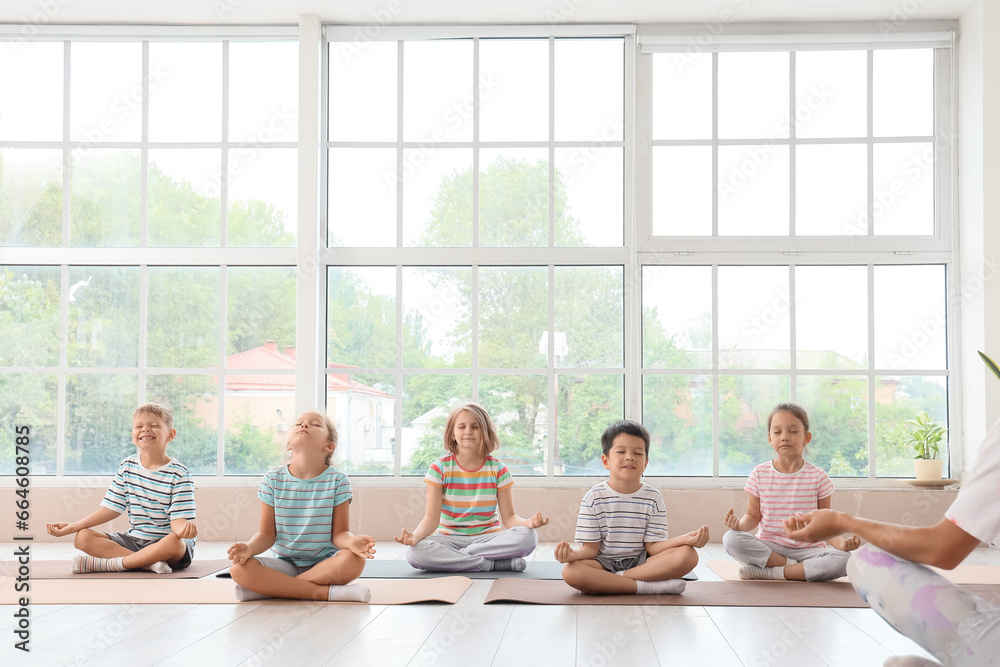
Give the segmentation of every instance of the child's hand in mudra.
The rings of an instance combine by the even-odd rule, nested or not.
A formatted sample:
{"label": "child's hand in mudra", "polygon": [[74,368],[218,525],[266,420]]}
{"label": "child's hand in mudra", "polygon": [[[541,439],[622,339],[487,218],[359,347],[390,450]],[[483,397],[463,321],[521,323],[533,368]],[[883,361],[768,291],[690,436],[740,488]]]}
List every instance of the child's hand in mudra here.
{"label": "child's hand in mudra", "polygon": [[574,560],[573,555],[574,550],[572,548],[566,541],[560,541],[555,548],[554,553],[555,560],[561,563],[567,563]]}
{"label": "child's hand in mudra", "polygon": [[350,537],[349,549],[357,555],[367,559],[374,558],[375,550],[375,540],[372,536],[357,535]]}
{"label": "child's hand in mudra", "polygon": [[852,551],[858,549],[861,543],[860,538],[856,535],[853,534],[846,537],[836,537],[829,540],[831,546],[842,551]]}
{"label": "child's hand in mudra", "polygon": [[703,525],[698,529],[688,533],[683,536],[690,546],[698,548],[705,546],[709,540],[709,531],[708,527]]}
{"label": "child's hand in mudra", "polygon": [[724,517],[724,522],[727,527],[732,530],[739,531],[740,529],[740,521],[741,517],[736,516],[733,508],[729,508],[729,509]]}
{"label": "child's hand in mudra", "polygon": [[403,528],[401,532],[400,536],[394,538],[396,542],[403,544],[407,546],[414,546],[417,542],[414,538],[414,534],[407,530],[408,529]]}
{"label": "child's hand in mudra", "polygon": [[532,518],[527,519],[527,527],[531,529],[535,529],[543,526],[548,524],[548,519],[542,516],[540,511],[531,517]]}
{"label": "child's hand in mudra", "polygon": [[233,561],[233,565],[241,565],[248,561],[253,555],[250,549],[246,543],[234,543],[227,551],[228,558]]}

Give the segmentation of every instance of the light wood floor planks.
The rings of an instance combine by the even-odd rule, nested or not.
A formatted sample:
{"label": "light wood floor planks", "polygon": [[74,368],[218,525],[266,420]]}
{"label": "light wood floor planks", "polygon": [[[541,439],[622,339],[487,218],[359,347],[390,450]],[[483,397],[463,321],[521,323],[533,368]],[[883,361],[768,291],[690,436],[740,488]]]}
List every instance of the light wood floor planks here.
{"label": "light wood floor planks", "polygon": [[[819,666],[869,667],[881,665],[886,657],[896,654],[926,655],[916,644],[896,632],[867,609],[696,607],[482,605],[492,581],[477,580],[456,605],[435,604],[337,607],[297,603],[213,605],[31,605],[31,653],[15,650],[13,607],[5,607],[0,615],[0,665],[132,665],[242,667],[366,664],[383,666],[452,667],[504,666],[589,667],[666,665],[802,667]],[[37,543],[32,547],[32,556],[39,559],[69,558],[74,552],[71,544]],[[200,542],[197,554],[203,558],[223,558],[228,544]],[[966,563],[1000,565],[998,550],[978,549]],[[711,543],[701,550],[701,561],[728,558],[720,544]],[[403,549],[396,544],[379,543],[379,558],[401,558]],[[551,560],[554,544],[542,543],[533,558]],[[702,564],[695,572],[705,581],[719,578]]]}

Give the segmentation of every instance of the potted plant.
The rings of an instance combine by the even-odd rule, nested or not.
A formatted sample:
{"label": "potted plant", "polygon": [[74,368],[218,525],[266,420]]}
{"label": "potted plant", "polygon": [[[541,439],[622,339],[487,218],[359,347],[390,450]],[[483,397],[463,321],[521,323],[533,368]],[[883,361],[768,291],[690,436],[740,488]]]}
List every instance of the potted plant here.
{"label": "potted plant", "polygon": [[940,444],[947,430],[948,430],[936,422],[932,421],[927,412],[921,410],[914,419],[906,420],[906,424],[910,425],[912,429],[906,442],[912,446],[916,453],[914,463],[916,480],[937,480],[942,478],[943,460],[937,458],[940,450]]}

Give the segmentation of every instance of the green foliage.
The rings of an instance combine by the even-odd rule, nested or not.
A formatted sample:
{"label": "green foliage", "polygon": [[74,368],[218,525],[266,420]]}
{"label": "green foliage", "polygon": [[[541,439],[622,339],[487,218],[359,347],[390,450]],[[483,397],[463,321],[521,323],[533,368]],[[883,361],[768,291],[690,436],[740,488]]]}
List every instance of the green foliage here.
{"label": "green foliage", "polygon": [[282,459],[282,449],[275,438],[274,427],[262,427],[255,424],[248,406],[244,405],[237,413],[227,435],[225,446],[225,470],[227,474],[259,474],[280,464]]}
{"label": "green foliage", "polygon": [[906,442],[916,451],[916,459],[936,459],[939,453],[940,443],[948,429],[931,420],[927,412],[922,411],[917,413],[916,417],[905,421],[911,428]]}
{"label": "green foliage", "polygon": [[992,359],[982,351],[978,351],[979,355],[990,371],[1000,380],[1000,369],[997,365]]}

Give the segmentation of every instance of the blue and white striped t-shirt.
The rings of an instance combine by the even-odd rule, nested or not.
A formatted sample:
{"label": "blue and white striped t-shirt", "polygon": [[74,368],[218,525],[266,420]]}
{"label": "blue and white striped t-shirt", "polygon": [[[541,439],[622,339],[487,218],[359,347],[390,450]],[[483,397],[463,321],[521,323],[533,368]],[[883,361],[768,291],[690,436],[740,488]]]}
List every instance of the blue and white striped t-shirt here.
{"label": "blue and white striped t-shirt", "polygon": [[663,497],[657,489],[644,483],[639,490],[631,494],[625,494],[614,491],[606,481],[591,488],[585,495],[581,503],[575,537],[575,542],[586,543],[599,542],[599,554],[613,560],[638,555],[645,551],[644,543],[661,541],[667,539],[667,521]]}
{"label": "blue and white striped t-shirt", "polygon": [[100,506],[119,513],[127,513],[130,525],[128,534],[142,539],[153,540],[161,539],[171,532],[170,520],[183,519],[196,519],[193,485],[188,469],[172,457],[166,465],[153,469],[146,469],[141,463],[139,455],[135,454],[128,457],[122,462]]}
{"label": "blue and white striped t-shirt", "polygon": [[299,567],[308,567],[335,555],[339,549],[332,544],[333,516],[335,507],[353,498],[348,476],[331,465],[325,472],[312,479],[299,479],[289,472],[286,465],[266,473],[259,486],[258,499],[275,509],[276,540],[271,549],[277,556],[290,559]]}

